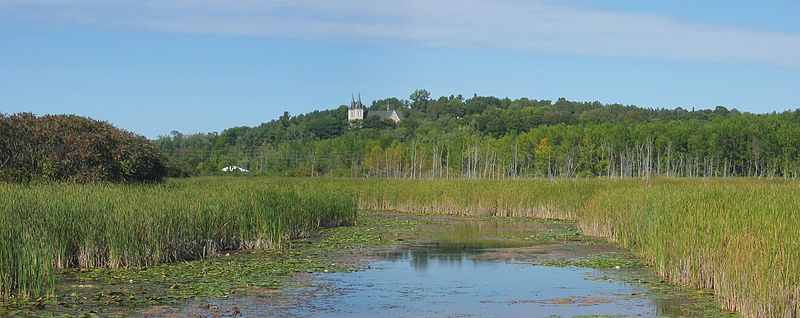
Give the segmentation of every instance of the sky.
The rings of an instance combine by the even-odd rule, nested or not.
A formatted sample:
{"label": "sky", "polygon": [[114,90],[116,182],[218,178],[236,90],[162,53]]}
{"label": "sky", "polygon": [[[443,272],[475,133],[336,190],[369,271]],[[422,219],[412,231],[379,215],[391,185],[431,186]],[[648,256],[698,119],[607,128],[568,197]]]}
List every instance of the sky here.
{"label": "sky", "polygon": [[641,0],[552,0],[532,1],[510,0],[394,0],[372,1],[342,0],[0,0],[0,113],[77,114],[111,122],[117,126],[153,138],[175,130],[185,133],[220,131],[233,126],[253,126],[276,118],[285,111],[295,115],[349,103],[351,94],[361,94],[365,102],[386,97],[407,98],[414,89],[426,88],[436,97],[462,94],[554,100],[560,98],[655,107],[713,108],[718,105],[759,113],[800,108],[800,1]]}

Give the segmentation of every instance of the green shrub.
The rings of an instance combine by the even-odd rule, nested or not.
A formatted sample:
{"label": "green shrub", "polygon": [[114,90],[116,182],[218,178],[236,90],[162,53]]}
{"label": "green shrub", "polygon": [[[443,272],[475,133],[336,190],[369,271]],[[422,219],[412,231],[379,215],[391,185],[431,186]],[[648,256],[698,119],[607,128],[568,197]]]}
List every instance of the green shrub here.
{"label": "green shrub", "polygon": [[49,115],[38,117],[28,112],[7,116],[0,113],[0,181],[26,182],[36,180],[45,180],[79,182],[146,182],[161,181],[166,172],[164,155],[143,137],[117,128],[108,123],[74,115]]}

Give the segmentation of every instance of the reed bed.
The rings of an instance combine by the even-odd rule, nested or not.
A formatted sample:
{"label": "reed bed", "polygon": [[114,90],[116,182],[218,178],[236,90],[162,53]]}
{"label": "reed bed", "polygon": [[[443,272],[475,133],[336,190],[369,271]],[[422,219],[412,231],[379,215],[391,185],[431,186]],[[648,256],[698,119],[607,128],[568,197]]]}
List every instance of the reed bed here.
{"label": "reed bed", "polygon": [[350,223],[355,220],[357,203],[354,196],[300,185],[296,186],[273,182],[254,184],[233,179],[216,180],[172,181],[166,184],[145,186],[44,184],[28,185],[0,184],[0,299],[39,297],[53,292],[55,274],[61,269],[69,268],[145,266],[160,263],[197,259],[211,256],[222,250],[280,248],[291,238],[305,235],[319,228]]}
{"label": "reed bed", "polygon": [[726,309],[738,311],[746,317],[800,317],[800,183],[781,180],[747,179],[667,179],[639,180],[625,179],[561,180],[407,180],[295,179],[292,183],[310,185],[358,195],[360,207],[365,209],[431,213],[542,217],[577,221],[584,234],[604,237],[617,242],[646,259],[660,275],[668,281],[713,291]]}
{"label": "reed bed", "polygon": [[746,317],[798,317],[800,313],[800,200],[800,184],[777,181],[738,180],[731,182],[720,180],[709,180],[667,184],[656,184],[648,187],[611,190],[589,201],[579,223],[586,233],[610,238],[646,258],[660,275],[671,282],[712,290],[727,309],[739,311]]}
{"label": "reed bed", "polygon": [[586,200],[592,197],[599,189],[593,180],[551,180],[547,179],[483,180],[458,179],[412,180],[352,179],[330,179],[296,179],[290,182],[326,188],[356,195],[361,209],[370,210],[393,210],[403,212],[418,212],[434,214],[462,214],[508,216],[523,216],[559,219],[574,219]]}

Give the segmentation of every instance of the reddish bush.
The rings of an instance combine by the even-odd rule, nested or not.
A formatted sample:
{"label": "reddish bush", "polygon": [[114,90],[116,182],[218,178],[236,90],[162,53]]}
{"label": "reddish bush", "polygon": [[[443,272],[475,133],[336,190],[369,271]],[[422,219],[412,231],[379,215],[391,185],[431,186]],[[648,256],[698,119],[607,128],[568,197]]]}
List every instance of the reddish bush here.
{"label": "reddish bush", "polygon": [[164,156],[143,137],[115,127],[108,123],[74,115],[50,115],[39,117],[29,113],[21,113],[8,116],[0,114],[0,180],[21,182],[35,180],[48,180],[82,182],[110,181],[115,182],[139,182],[160,181],[166,173]]}

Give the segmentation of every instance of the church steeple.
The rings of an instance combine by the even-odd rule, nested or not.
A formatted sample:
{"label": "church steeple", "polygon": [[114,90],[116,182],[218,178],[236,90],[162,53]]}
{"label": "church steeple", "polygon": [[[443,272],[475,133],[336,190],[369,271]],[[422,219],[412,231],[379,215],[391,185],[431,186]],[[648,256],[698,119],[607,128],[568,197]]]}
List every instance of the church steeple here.
{"label": "church steeple", "polygon": [[366,111],[361,100],[360,92],[358,95],[358,99],[356,99],[354,94],[351,94],[351,103],[350,107],[348,111],[348,121],[352,122],[358,120],[363,120],[365,116]]}
{"label": "church steeple", "polygon": [[354,94],[351,94],[351,104],[349,109],[362,109],[364,108],[361,100],[360,94],[359,92],[358,97],[357,101]]}

